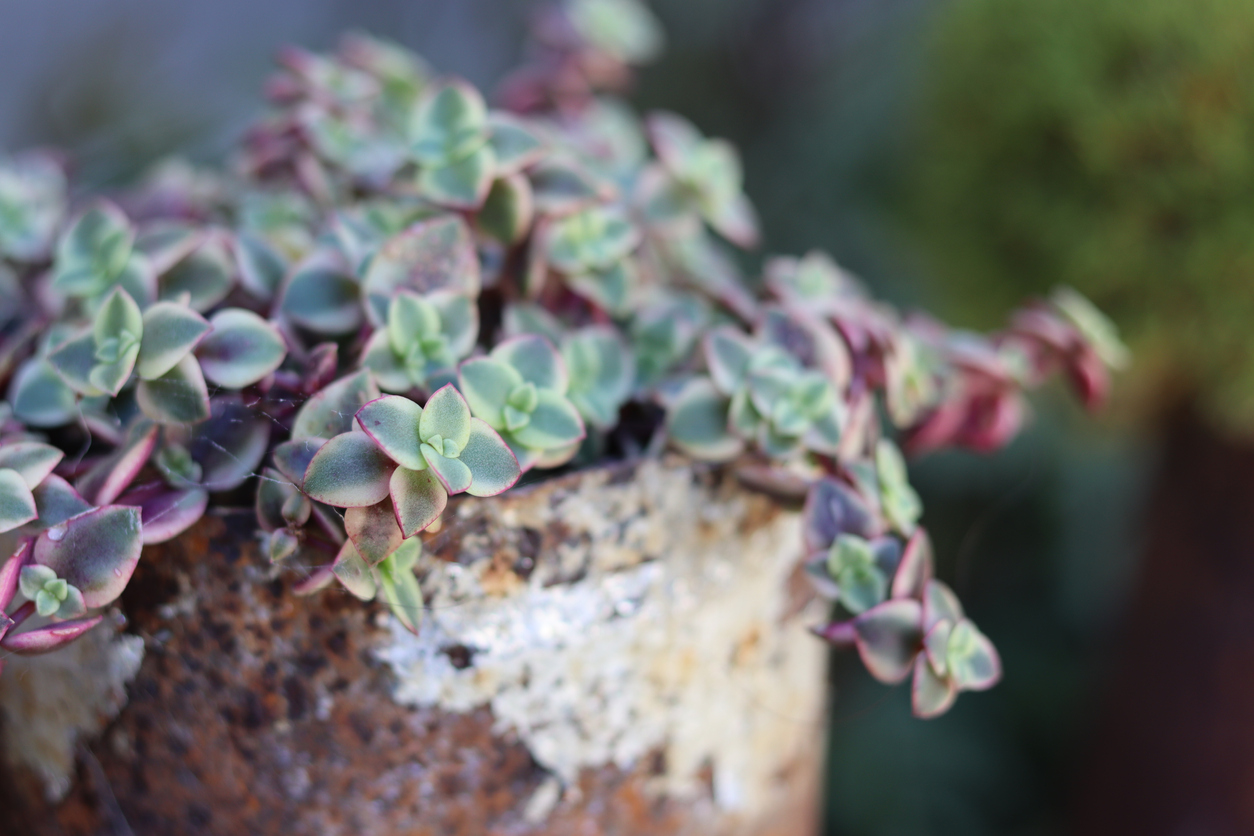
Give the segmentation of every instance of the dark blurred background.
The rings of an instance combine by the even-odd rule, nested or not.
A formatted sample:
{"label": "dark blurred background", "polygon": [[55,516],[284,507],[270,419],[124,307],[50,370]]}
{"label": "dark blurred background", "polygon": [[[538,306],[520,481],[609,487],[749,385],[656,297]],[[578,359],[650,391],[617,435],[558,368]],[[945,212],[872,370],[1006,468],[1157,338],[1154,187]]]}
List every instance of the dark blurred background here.
{"label": "dark blurred background", "polygon": [[[1015,301],[1064,281],[1090,294],[1124,326],[1137,358],[1106,417],[1093,422],[1057,390],[1040,392],[1033,423],[1007,450],[990,457],[943,453],[913,465],[944,577],[1003,653],[1006,679],[990,693],[964,696],[941,720],[911,720],[906,689],[877,686],[851,656],[835,658],[826,832],[843,836],[1109,833],[1220,834],[1254,832],[1254,721],[1243,700],[1254,707],[1254,634],[1251,530],[1254,468],[1243,438],[1254,414],[1254,352],[1249,352],[1254,194],[1254,3],[1223,0],[653,0],[670,38],[665,56],[641,74],[635,100],[643,108],[672,108],[743,149],[748,185],[773,253],[823,248],[898,305],[933,308],[958,326],[994,327]],[[72,150],[83,184],[120,183],[169,153],[220,161],[261,106],[260,88],[280,44],[328,48],[345,28],[360,28],[415,48],[439,68],[489,88],[520,58],[529,3],[524,0],[54,0],[0,0],[0,151],[48,143]]]}

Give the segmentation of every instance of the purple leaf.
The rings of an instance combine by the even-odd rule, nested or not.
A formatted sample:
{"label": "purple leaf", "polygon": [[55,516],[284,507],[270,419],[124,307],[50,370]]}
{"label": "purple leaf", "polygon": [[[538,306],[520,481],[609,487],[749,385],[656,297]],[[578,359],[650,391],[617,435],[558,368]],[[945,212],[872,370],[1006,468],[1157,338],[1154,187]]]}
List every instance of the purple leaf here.
{"label": "purple leaf", "polygon": [[210,419],[181,434],[187,436],[185,444],[192,456],[203,468],[201,483],[204,488],[214,492],[231,490],[240,485],[254,473],[260,464],[269,443],[272,421],[256,409],[245,406],[239,396],[225,396],[213,399]]}
{"label": "purple leaf", "polygon": [[79,479],[75,487],[84,498],[96,505],[107,505],[123,492],[148,461],[156,445],[159,429],[157,425],[142,421],[133,429],[124,445],[96,465]]}
{"label": "purple leaf", "polygon": [[148,545],[166,542],[189,528],[204,515],[208,502],[208,491],[197,488],[179,490],[171,489],[163,482],[158,481],[135,487],[117,499],[116,505],[138,507],[141,511],[143,544]]}
{"label": "purple leaf", "polygon": [[388,497],[380,502],[370,506],[347,509],[344,516],[345,529],[358,554],[371,566],[377,565],[401,544],[403,537],[393,506],[392,498]]}
{"label": "purple leaf", "polygon": [[21,570],[33,560],[33,541],[27,540],[0,567],[0,615],[5,611],[15,596],[18,586]]}
{"label": "purple leaf", "polygon": [[307,437],[305,438],[295,438],[279,445],[274,449],[273,458],[276,469],[285,477],[294,484],[299,485],[303,484],[304,475],[310,462],[319,449],[326,443],[324,439]]}
{"label": "purple leaf", "polygon": [[826,551],[840,534],[851,534],[867,539],[872,539],[879,534],[878,527],[866,504],[859,494],[847,485],[834,479],[824,478],[815,483],[808,494],[803,513],[803,530],[807,549],[811,552]]}
{"label": "purple leaf", "polygon": [[140,509],[113,505],[85,512],[41,533],[34,544],[35,562],[53,569],[58,576],[81,591],[88,608],[104,606],[116,599],[128,583],[140,556],[143,535]]}
{"label": "purple leaf", "polygon": [[49,652],[62,647],[80,637],[101,622],[103,615],[96,616],[49,625],[41,628],[4,636],[0,641],[0,648],[21,655],[36,655]]}
{"label": "purple leaf", "polygon": [[859,615],[853,622],[857,638],[857,648],[866,668],[877,680],[893,685],[909,676],[916,655],[920,649],[922,609],[918,602],[910,599],[893,599],[878,605]]}

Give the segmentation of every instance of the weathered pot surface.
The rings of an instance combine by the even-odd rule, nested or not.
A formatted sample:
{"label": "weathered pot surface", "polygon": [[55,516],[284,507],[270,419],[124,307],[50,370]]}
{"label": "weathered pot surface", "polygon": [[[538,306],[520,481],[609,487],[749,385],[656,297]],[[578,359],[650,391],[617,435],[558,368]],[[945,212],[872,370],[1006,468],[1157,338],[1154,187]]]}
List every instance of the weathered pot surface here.
{"label": "weathered pot surface", "polygon": [[424,534],[429,557],[419,567],[428,608],[418,637],[405,632],[382,608],[333,589],[305,599],[291,594],[292,578],[271,567],[258,552],[251,513],[227,511],[208,517],[176,541],[148,549],[123,602],[127,633],[108,626],[67,654],[11,660],[0,683],[9,776],[0,782],[6,825],[24,833],[405,834],[804,834],[813,833],[824,708],[825,647],[805,630],[823,616],[797,569],[801,548],[798,516],[719,472],[665,459],[573,474],[488,500],[465,498],[450,507],[441,530]]}

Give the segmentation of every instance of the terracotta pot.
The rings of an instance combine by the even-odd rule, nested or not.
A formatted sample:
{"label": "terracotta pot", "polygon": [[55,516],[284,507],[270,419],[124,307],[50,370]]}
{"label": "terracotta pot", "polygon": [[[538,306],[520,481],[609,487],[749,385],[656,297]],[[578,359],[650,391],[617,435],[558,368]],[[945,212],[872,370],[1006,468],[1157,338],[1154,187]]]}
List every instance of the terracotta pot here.
{"label": "terracotta pot", "polygon": [[9,774],[1,782],[0,819],[22,833],[257,834],[813,834],[817,779],[824,735],[826,649],[804,629],[823,615],[796,567],[801,550],[798,514],[739,487],[725,474],[674,460],[577,473],[487,500],[465,498],[451,505],[440,531],[425,533],[428,556],[418,567],[428,606],[419,636],[410,635],[376,604],[363,604],[336,588],[305,599],[292,595],[293,575],[275,570],[259,555],[250,512],[218,511],[173,542],[148,549],[121,604],[128,620],[124,633],[102,628],[71,652],[12,661],[0,683]]}

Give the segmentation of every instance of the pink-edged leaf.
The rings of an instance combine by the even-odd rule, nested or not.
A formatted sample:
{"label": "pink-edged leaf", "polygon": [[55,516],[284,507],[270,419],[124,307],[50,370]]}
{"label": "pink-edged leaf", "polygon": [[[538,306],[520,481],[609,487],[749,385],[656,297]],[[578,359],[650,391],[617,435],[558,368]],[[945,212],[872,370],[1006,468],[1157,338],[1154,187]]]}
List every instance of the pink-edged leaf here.
{"label": "pink-edged leaf", "polygon": [[335,581],[336,577],[332,566],[325,566],[316,570],[307,578],[296,584],[293,588],[293,594],[302,597],[311,595],[325,588]]}
{"label": "pink-edged leaf", "polygon": [[22,476],[28,488],[33,490],[50,474],[63,457],[63,453],[58,449],[50,445],[32,441],[21,441],[0,445],[0,467],[15,470]]}
{"label": "pink-edged leaf", "polygon": [[894,598],[909,598],[922,599],[927,583],[933,578],[933,552],[929,537],[923,528],[919,527],[912,534],[906,545],[892,581],[890,596]]}
{"label": "pink-edged leaf", "polygon": [[942,676],[948,676],[948,650],[950,637],[954,626],[954,621],[948,618],[942,618],[933,625],[924,636],[924,646],[925,654],[934,671]]}
{"label": "pink-edged leaf", "polygon": [[913,715],[921,719],[930,719],[945,713],[952,705],[956,698],[958,689],[953,681],[947,677],[938,676],[925,655],[920,653],[915,662],[911,691]]}
{"label": "pink-edged leaf", "polygon": [[132,507],[111,505],[85,512],[45,531],[36,539],[34,552],[35,562],[53,569],[58,576],[80,590],[88,607],[95,608],[109,604],[121,594],[133,573],[140,556],[143,536],[140,509]]}
{"label": "pink-edged leaf", "polygon": [[424,451],[424,456],[428,462],[430,471],[434,473],[449,494],[457,494],[465,491],[472,485],[473,477],[468,467],[458,459],[446,457],[433,451],[428,444]]}
{"label": "pink-edged leaf", "polygon": [[292,439],[309,438],[331,438],[351,429],[354,416],[363,405],[379,396],[379,391],[369,371],[364,370],[334,382],[312,397],[301,407],[293,424],[291,435]]}
{"label": "pink-edged leaf", "polygon": [[148,545],[165,542],[184,532],[202,517],[207,507],[209,496],[206,490],[196,488],[181,490],[170,489],[164,482],[157,481],[134,487],[116,500],[117,505],[136,507],[141,510],[143,544]]}
{"label": "pink-edged leaf", "polygon": [[399,290],[408,289],[421,294],[444,289],[472,296],[478,295],[481,281],[479,263],[472,234],[463,220],[455,215],[442,215],[420,222],[386,241],[372,259],[363,281],[363,288],[373,305],[377,299],[382,301],[381,309]]}
{"label": "pink-edged leaf", "polygon": [[396,465],[366,433],[348,432],[337,436],[322,446],[311,460],[303,479],[303,490],[313,499],[338,507],[361,507],[376,504],[389,495],[389,480]]}
{"label": "pink-edged leaf", "polygon": [[430,470],[416,471],[398,467],[391,477],[390,490],[397,521],[404,537],[410,537],[431,525],[444,510],[447,504],[448,494],[443,485]]}
{"label": "pink-edged leaf", "polygon": [[0,648],[19,655],[36,655],[49,652],[60,648],[80,637],[103,620],[103,614],[91,617],[53,624],[41,628],[4,636],[0,641]]}
{"label": "pink-edged leaf", "polygon": [[0,469],[0,532],[10,531],[36,519],[38,513],[35,501],[30,489],[19,472],[11,469]]}
{"label": "pink-edged leaf", "polygon": [[962,606],[954,592],[945,584],[939,580],[931,579],[925,585],[922,599],[923,611],[923,628],[925,632],[931,630],[933,626],[941,620],[946,618],[956,623],[964,617]]}
{"label": "pink-edged leaf", "polygon": [[949,636],[947,651],[949,675],[961,690],[985,690],[994,686],[1001,679],[1002,667],[1000,657],[991,641],[968,620],[964,619],[955,624]]}
{"label": "pink-edged leaf", "polygon": [[41,526],[51,527],[94,507],[85,499],[67,482],[56,474],[50,474],[33,492]]}
{"label": "pink-edged leaf", "polygon": [[344,543],[332,567],[336,579],[352,594],[362,600],[367,601],[375,597],[377,589],[370,566],[357,550],[351,540]]}
{"label": "pink-edged leaf", "polygon": [[838,647],[850,647],[856,645],[858,637],[856,629],[852,620],[837,622],[833,622],[817,627],[812,627],[811,630],[814,634]]}
{"label": "pink-edged leaf", "polygon": [[26,540],[0,567],[0,616],[15,597],[22,568],[30,564],[33,559],[33,541]]}
{"label": "pink-edged leaf", "polygon": [[386,395],[366,403],[356,414],[357,421],[365,432],[385,454],[402,467],[413,470],[422,470],[427,466],[420,451],[419,424],[424,410],[408,398],[394,395]]}
{"label": "pink-edged leaf", "polygon": [[917,601],[906,599],[892,599],[867,610],[856,618],[853,623],[857,638],[856,642],[860,657],[867,669],[876,679],[889,684],[901,682],[909,675],[920,646],[921,637],[922,609]]}
{"label": "pink-edged leaf", "polygon": [[512,487],[520,479],[521,469],[514,453],[495,431],[479,418],[471,418],[469,437],[459,456],[460,461],[466,465],[472,476],[472,482],[466,493],[479,497],[494,496]]}
{"label": "pink-edged leaf", "polygon": [[376,505],[347,509],[344,516],[344,522],[347,535],[361,557],[371,566],[377,565],[397,548],[404,538],[396,516],[391,498],[387,497]]}
{"label": "pink-edged leaf", "polygon": [[95,505],[107,505],[120,495],[135,478],[149,460],[157,442],[159,427],[149,422],[141,422],[130,432],[124,445],[97,464],[77,481],[76,488],[83,497]]}
{"label": "pink-edged leaf", "polygon": [[276,469],[291,482],[298,486],[303,485],[304,474],[317,451],[327,442],[323,438],[296,438],[278,445],[273,452],[273,459]]}

